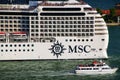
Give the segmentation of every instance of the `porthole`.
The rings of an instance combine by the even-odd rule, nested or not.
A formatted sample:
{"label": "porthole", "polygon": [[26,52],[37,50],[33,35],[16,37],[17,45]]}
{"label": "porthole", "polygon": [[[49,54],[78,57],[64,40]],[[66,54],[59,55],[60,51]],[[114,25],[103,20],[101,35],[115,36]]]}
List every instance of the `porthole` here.
{"label": "porthole", "polygon": [[34,44],[30,45],[33,47],[34,47]]}
{"label": "porthole", "polygon": [[100,39],[103,41],[105,41],[105,39]]}
{"label": "porthole", "polygon": [[18,46],[16,45],[15,43],[14,47]]}
{"label": "porthole", "polygon": [[89,41],[87,38],[86,41]]}
{"label": "porthole", "polygon": [[14,51],[16,52],[18,50],[15,49]]}
{"label": "porthole", "polygon": [[35,49],[32,49],[32,53],[34,50]]}
{"label": "porthole", "polygon": [[10,47],[12,47],[12,44],[10,44]]}
{"label": "porthole", "polygon": [[8,47],[8,45],[5,45],[5,47]]}
{"label": "porthole", "polygon": [[74,39],[74,42],[76,42],[76,39]]}
{"label": "porthole", "polygon": [[68,40],[71,42],[72,40],[73,39]]}
{"label": "porthole", "polygon": [[77,40],[80,41],[80,39]]}
{"label": "porthole", "polygon": [[25,44],[23,44],[23,47],[25,47]]}
{"label": "porthole", "polygon": [[29,52],[31,50],[28,49],[27,51]]}
{"label": "porthole", "polygon": [[84,42],[84,39],[82,39],[82,42]]}
{"label": "porthole", "polygon": [[67,42],[68,42],[68,39],[64,40]]}
{"label": "porthole", "polygon": [[3,52],[3,50],[0,51]]}
{"label": "porthole", "polygon": [[90,40],[93,41],[93,39]]}
{"label": "porthole", "polygon": [[21,44],[19,44],[19,47],[21,47]]}
{"label": "porthole", "polygon": [[12,52],[12,50],[9,51]]}
{"label": "porthole", "polygon": [[4,50],[7,52],[8,52],[8,50]]}
{"label": "porthole", "polygon": [[1,45],[2,48],[4,45]]}
{"label": "porthole", "polygon": [[102,51],[102,48],[100,48],[99,51]]}
{"label": "porthole", "polygon": [[28,47],[31,45],[27,44],[27,48]]}
{"label": "porthole", "polygon": [[21,51],[19,48],[19,53]]}
{"label": "porthole", "polygon": [[25,52],[25,49],[22,50]]}

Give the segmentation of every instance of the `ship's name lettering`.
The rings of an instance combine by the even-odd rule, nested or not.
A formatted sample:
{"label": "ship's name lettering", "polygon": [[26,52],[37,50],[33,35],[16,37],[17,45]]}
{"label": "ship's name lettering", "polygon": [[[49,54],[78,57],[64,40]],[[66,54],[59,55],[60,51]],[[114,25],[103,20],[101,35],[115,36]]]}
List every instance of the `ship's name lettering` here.
{"label": "ship's name lettering", "polygon": [[89,45],[84,45],[86,46],[81,45],[77,45],[73,46],[69,45],[68,48],[68,52],[71,53],[84,53],[82,52],[87,53],[89,53],[91,50],[91,46]]}

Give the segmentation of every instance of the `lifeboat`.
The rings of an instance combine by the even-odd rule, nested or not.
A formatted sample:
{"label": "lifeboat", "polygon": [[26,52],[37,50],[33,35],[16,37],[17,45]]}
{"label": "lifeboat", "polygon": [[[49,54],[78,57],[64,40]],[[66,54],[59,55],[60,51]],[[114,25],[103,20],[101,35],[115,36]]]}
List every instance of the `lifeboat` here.
{"label": "lifeboat", "polygon": [[15,32],[11,33],[10,37],[11,35],[11,39],[19,39],[17,40],[27,39],[27,33],[25,32]]}
{"label": "lifeboat", "polygon": [[10,33],[13,35],[26,35],[26,32],[12,32],[14,33]]}

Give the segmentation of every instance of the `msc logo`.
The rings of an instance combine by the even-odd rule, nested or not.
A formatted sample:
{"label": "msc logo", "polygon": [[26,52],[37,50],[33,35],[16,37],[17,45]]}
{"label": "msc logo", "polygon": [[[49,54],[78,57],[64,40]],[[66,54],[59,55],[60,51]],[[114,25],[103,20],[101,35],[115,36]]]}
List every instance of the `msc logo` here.
{"label": "msc logo", "polygon": [[91,46],[89,45],[84,45],[86,46],[81,45],[77,45],[73,46],[69,45],[68,48],[68,53],[84,53],[82,52],[87,53],[91,52]]}
{"label": "msc logo", "polygon": [[63,47],[65,46],[63,45],[57,41],[57,42],[50,46],[52,47],[48,50],[51,50],[51,53],[54,53],[52,54],[58,58],[58,56],[62,56],[60,55],[65,52],[63,51],[67,49]]}
{"label": "msc logo", "polygon": [[57,40],[57,42],[50,46],[52,47],[48,50],[51,50],[51,54],[52,52],[54,57],[55,55],[57,58],[62,55],[63,52],[64,54],[64,50],[65,50],[69,51],[66,53],[73,53],[71,54],[78,53],[91,53],[89,52],[93,51],[93,50],[94,49],[94,52],[96,50],[97,49],[91,47],[90,45],[68,45],[67,48],[64,48],[64,44],[63,46],[61,42],[60,44]]}

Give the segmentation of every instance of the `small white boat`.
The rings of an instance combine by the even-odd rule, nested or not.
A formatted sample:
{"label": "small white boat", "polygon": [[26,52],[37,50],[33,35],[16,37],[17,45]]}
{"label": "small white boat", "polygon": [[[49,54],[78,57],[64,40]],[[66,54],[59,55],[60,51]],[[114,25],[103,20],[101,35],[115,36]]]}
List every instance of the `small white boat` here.
{"label": "small white boat", "polygon": [[78,65],[75,71],[76,74],[84,74],[88,75],[101,74],[111,74],[115,73],[118,69],[119,68],[112,68],[105,63],[103,62],[99,62],[95,61],[91,64],[83,65]]}

